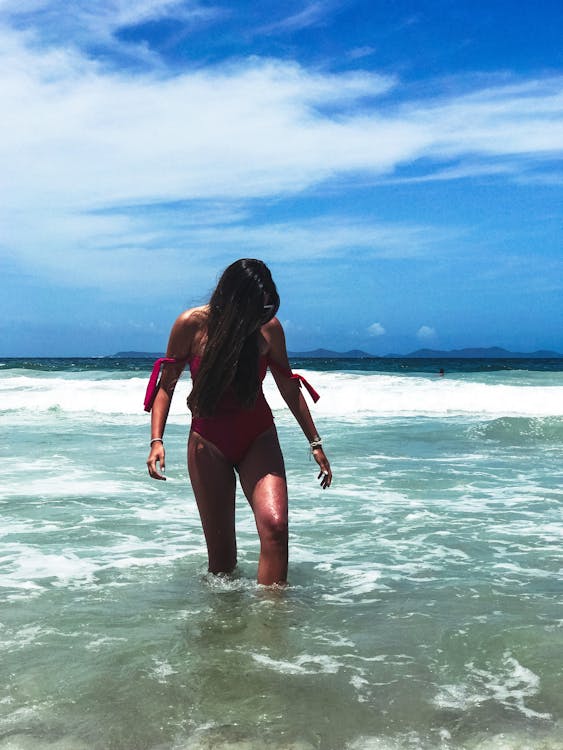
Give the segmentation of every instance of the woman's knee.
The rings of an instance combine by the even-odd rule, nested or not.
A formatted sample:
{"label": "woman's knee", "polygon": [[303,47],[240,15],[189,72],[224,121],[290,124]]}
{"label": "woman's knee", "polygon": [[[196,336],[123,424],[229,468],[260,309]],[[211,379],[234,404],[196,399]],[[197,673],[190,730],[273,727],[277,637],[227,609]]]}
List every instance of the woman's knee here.
{"label": "woman's knee", "polygon": [[272,544],[279,546],[287,544],[288,536],[288,522],[286,517],[275,514],[271,514],[264,517],[260,520],[259,529],[260,538],[263,543]]}

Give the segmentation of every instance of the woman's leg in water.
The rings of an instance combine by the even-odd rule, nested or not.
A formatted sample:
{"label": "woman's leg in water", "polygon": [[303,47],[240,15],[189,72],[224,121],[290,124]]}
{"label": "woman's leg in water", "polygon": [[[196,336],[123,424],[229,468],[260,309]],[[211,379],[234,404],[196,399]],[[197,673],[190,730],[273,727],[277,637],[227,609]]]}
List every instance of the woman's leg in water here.
{"label": "woman's leg in water", "polygon": [[236,566],[237,554],[235,531],[235,501],[236,479],[233,467],[216,447],[193,431],[188,439],[188,467],[190,478],[201,520],[208,551],[209,571],[215,574],[232,572]]}
{"label": "woman's leg in water", "polygon": [[281,451],[275,427],[273,427],[258,437],[252,445],[238,466],[241,485],[254,514],[260,541],[260,554],[257,580],[260,585],[285,584],[287,580],[288,556],[288,498],[283,457]]}

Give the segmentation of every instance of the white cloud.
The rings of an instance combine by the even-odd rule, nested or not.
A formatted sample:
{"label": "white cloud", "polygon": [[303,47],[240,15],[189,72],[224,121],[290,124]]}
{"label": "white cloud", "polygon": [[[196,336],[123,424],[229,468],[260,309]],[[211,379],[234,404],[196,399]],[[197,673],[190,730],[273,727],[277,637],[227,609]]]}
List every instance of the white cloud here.
{"label": "white cloud", "polygon": [[[510,156],[512,169],[518,154],[525,156],[526,168],[534,155],[539,158],[563,148],[563,81],[555,79],[503,87],[449,99],[413,102],[394,110],[371,104],[369,109],[358,108],[364,96],[376,97],[395,85],[391,78],[361,72],[332,75],[309,71],[296,64],[271,60],[257,60],[165,76],[148,73],[135,75],[108,71],[78,52],[66,49],[37,50],[23,34],[0,32],[1,97],[5,114],[0,125],[0,154],[3,164],[1,198],[6,205],[38,205],[48,193],[51,206],[78,207],[169,199],[271,196],[296,192],[351,172],[390,176],[396,167],[430,156],[442,160],[462,160],[466,155],[497,156]],[[343,111],[353,104],[350,114],[329,115],[331,106]]]}
{"label": "white cloud", "polygon": [[[439,103],[439,116],[436,120],[436,109],[416,107],[418,115],[434,126],[441,122],[443,126],[442,134],[434,129],[434,141],[428,152],[444,157],[471,154],[492,155],[545,154],[563,150],[563,77],[549,79],[525,81],[518,83],[497,86],[467,94]],[[542,123],[546,130],[544,139],[542,135]]]}
{"label": "white cloud", "polygon": [[432,327],[426,325],[422,325],[418,330],[416,335],[419,340],[427,342],[435,339],[437,335],[436,330]]}
{"label": "white cloud", "polygon": [[329,177],[347,163],[361,165],[361,152],[351,139],[343,138],[341,156],[335,145],[342,127],[329,119],[313,114],[316,105],[351,102],[367,93],[380,91],[390,86],[389,80],[366,74],[335,76],[308,73],[297,65],[267,61],[253,61],[229,68],[204,70],[163,79],[154,75],[130,76],[103,71],[96,64],[68,51],[52,51],[40,55],[20,44],[4,44],[0,36],[0,64],[4,72],[0,90],[6,116],[0,125],[0,155],[4,159],[2,198],[9,203],[38,203],[48,191],[51,203],[71,207],[165,199],[266,196],[301,190]]}
{"label": "white cloud", "polygon": [[385,328],[378,322],[374,322],[376,323],[371,324],[367,329],[369,335],[371,336],[378,337],[386,334]]}
{"label": "white cloud", "polygon": [[353,60],[357,60],[368,57],[372,56],[376,52],[376,48],[371,46],[367,46],[356,47],[352,49],[347,53],[347,57]]}
{"label": "white cloud", "polygon": [[[238,213],[247,199],[286,196],[355,174],[391,180],[396,169],[423,159],[428,180],[434,171],[444,180],[490,172],[493,156],[498,174],[515,178],[563,147],[563,79],[553,77],[396,105],[378,103],[378,96],[400,86],[393,78],[360,71],[335,74],[313,71],[291,62],[258,59],[172,74],[161,67],[142,73],[110,70],[70,45],[41,47],[37,34],[0,26],[0,96],[4,111],[0,123],[0,220],[3,252],[15,262],[57,278],[109,282],[121,271],[128,280],[150,265],[158,247],[160,276],[165,280],[187,253],[218,254],[255,248],[265,256],[283,249],[285,258],[337,256],[354,250],[380,258],[420,257],[451,239],[455,232],[417,225],[387,225],[375,222],[354,223],[343,217],[256,226],[243,218],[190,219],[190,213],[180,211],[170,227],[170,212],[160,216],[149,207],[162,201],[196,201],[224,206],[231,201]],[[112,35],[115,28],[178,13],[197,13],[201,6],[168,0],[143,1],[107,0],[94,6],[85,0],[73,7],[93,36]],[[26,11],[42,9],[52,18],[61,3],[5,0],[0,7],[7,17],[18,7]],[[145,213],[92,213],[93,209],[138,204],[147,206]]]}
{"label": "white cloud", "polygon": [[113,55],[122,63],[127,60],[134,65],[144,65],[156,70],[165,68],[161,56],[143,39],[136,41],[119,36],[119,32],[150,22],[158,22],[165,19],[172,20],[178,25],[178,33],[184,36],[196,27],[204,25],[224,15],[225,11],[219,7],[203,6],[196,0],[95,0],[69,0],[65,3],[58,0],[0,0],[0,18],[15,22],[19,28],[27,29],[26,35],[32,46],[39,50],[41,45],[61,50],[80,49],[88,51],[95,49],[98,54],[103,53],[104,63],[108,66]]}
{"label": "white cloud", "polygon": [[410,177],[382,177],[386,184],[402,184],[447,181],[448,180],[458,180],[482,176],[495,176],[512,178],[516,181],[522,181],[522,166],[517,163],[511,164],[507,158],[497,161],[491,159],[479,161],[472,163],[470,158],[461,163],[452,167],[438,168],[434,166],[430,172]]}
{"label": "white cloud", "polygon": [[[460,234],[427,225],[405,224],[379,224],[374,221],[352,222],[347,217],[327,216],[276,223],[254,224],[249,214],[236,205],[216,203],[147,207],[99,212],[63,211],[52,213],[49,208],[35,209],[33,222],[29,222],[25,213],[0,207],[0,223],[3,227],[4,256],[21,265],[33,268],[33,273],[58,284],[102,286],[107,289],[127,285],[143,294],[147,286],[165,289],[168,284],[175,283],[188,264],[190,279],[200,279],[204,285],[210,260],[218,267],[229,259],[243,255],[262,257],[268,262],[292,265],[306,257],[310,260],[347,257],[352,250],[357,258],[370,259],[422,258],[448,252]],[[46,253],[46,237],[50,248]]]}
{"label": "white cloud", "polygon": [[323,22],[334,3],[318,0],[312,0],[311,2],[307,2],[303,8],[296,13],[261,28],[259,31],[263,33],[296,31],[316,25]]}
{"label": "white cloud", "polygon": [[58,0],[0,0],[0,11],[5,19],[10,20],[17,19],[20,24],[32,25],[43,38],[63,38],[64,34],[72,30],[72,36],[69,41],[84,41],[86,36],[96,37],[98,42],[106,41],[116,31],[120,29],[172,17],[179,21],[188,22],[193,19],[216,13],[211,7],[206,8],[195,0],[98,0],[94,3],[89,0],[75,0],[63,3]]}
{"label": "white cloud", "polygon": [[305,326],[301,324],[288,319],[281,321],[286,335],[300,333],[305,332],[309,332],[310,328],[310,325]]}

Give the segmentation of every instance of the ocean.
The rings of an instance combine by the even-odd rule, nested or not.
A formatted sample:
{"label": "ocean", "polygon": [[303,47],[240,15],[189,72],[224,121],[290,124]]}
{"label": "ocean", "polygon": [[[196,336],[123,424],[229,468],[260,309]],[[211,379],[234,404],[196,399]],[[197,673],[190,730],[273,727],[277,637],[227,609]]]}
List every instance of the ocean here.
{"label": "ocean", "polygon": [[240,492],[237,497],[239,568],[231,579],[216,579],[206,574],[206,552],[186,468],[188,374],[178,384],[166,433],[168,482],[151,481],[146,471],[150,420],[141,407],[151,362],[137,359],[0,359],[1,480],[0,493],[0,750],[458,750],[563,750],[563,515],[563,360],[300,360],[292,363],[322,394],[312,411],[335,474],[332,488],[321,491],[305,440],[268,375],[265,384],[285,455],[290,497],[290,586],[281,592],[255,585],[259,544],[250,510]]}

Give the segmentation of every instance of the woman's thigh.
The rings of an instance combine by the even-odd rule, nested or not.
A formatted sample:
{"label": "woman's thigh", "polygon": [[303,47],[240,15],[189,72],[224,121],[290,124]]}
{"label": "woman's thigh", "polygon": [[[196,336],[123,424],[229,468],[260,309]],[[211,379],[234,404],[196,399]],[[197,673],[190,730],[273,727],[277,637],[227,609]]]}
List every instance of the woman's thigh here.
{"label": "woman's thigh", "polygon": [[259,532],[265,527],[276,526],[280,528],[287,526],[288,508],[288,497],[284,463],[275,426],[272,427],[256,439],[241,462],[238,467],[241,485],[247,499],[253,510]]}
{"label": "woman's thigh", "polygon": [[188,440],[188,469],[204,532],[210,553],[213,554],[221,550],[225,552],[236,550],[235,535],[235,504],[236,476],[232,466],[215,446],[193,431]]}

